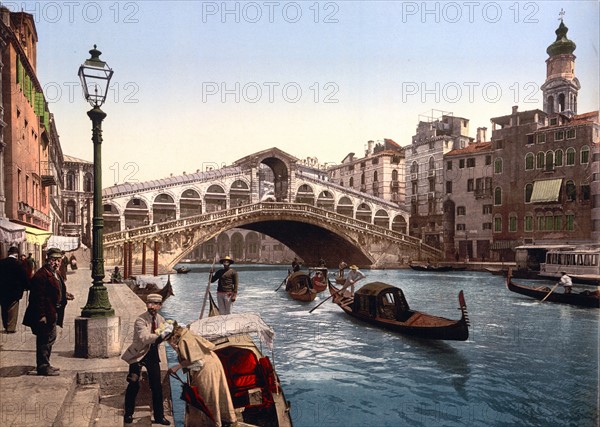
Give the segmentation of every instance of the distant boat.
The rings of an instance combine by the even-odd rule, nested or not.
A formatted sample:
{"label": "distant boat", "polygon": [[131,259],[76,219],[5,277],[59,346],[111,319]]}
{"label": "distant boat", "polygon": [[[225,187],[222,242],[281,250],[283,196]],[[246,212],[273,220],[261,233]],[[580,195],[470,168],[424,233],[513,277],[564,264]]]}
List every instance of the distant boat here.
{"label": "distant boat", "polygon": [[171,296],[175,296],[173,290],[170,280],[170,276],[168,276],[167,283],[160,289],[157,284],[153,282],[148,281],[141,277],[132,276],[132,278],[124,280],[124,281],[132,290],[137,295],[145,302],[148,295],[154,293],[161,295],[163,302]]}
{"label": "distant boat", "polygon": [[429,264],[414,264],[412,263],[408,265],[414,270],[417,271],[442,272],[454,271],[452,270],[455,269],[451,266],[436,266]]}
{"label": "distant boat", "polygon": [[313,284],[310,276],[306,272],[300,271],[289,274],[286,280],[286,291],[291,298],[299,301],[308,302],[312,301],[315,299],[318,292],[313,288]]}
{"label": "distant boat", "polygon": [[190,268],[186,267],[179,267],[175,269],[178,274],[186,274],[190,272],[191,270]]}

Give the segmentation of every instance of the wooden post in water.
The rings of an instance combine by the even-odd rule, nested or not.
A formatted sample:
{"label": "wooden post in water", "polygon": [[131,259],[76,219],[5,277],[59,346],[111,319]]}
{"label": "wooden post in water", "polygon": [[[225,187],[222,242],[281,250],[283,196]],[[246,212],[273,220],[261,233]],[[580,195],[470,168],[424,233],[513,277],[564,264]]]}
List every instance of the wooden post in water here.
{"label": "wooden post in water", "polygon": [[154,276],[157,276],[158,274],[158,258],[159,248],[159,244],[158,240],[155,240],[154,243],[154,253],[153,272]]}
{"label": "wooden post in water", "polygon": [[142,245],[142,275],[145,275],[146,273],[146,242],[144,241]]}
{"label": "wooden post in water", "polygon": [[123,247],[123,278],[125,279],[129,278],[128,259],[127,251],[128,247],[128,242],[124,242]]}

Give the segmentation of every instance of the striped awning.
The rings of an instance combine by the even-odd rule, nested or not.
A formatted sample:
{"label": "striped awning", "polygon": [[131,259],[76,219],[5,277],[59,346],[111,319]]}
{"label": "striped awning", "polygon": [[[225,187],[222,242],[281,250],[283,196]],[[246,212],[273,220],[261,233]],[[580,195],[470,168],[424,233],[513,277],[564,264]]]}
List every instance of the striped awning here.
{"label": "striped awning", "polygon": [[25,226],[26,240],[27,242],[41,246],[43,246],[52,234],[52,232],[31,227]]}
{"label": "striped awning", "polygon": [[558,178],[560,179],[556,179],[537,181],[534,182],[532,194],[531,199],[531,203],[552,202],[555,202],[559,200],[560,191],[562,182],[562,178]]}
{"label": "striped awning", "polygon": [[0,242],[10,245],[17,245],[25,240],[25,226],[13,223],[7,219],[1,218],[0,221]]}
{"label": "striped awning", "polygon": [[80,238],[77,236],[68,236],[52,235],[49,239],[47,243],[47,248],[58,248],[66,252],[74,251],[79,248],[80,244]]}

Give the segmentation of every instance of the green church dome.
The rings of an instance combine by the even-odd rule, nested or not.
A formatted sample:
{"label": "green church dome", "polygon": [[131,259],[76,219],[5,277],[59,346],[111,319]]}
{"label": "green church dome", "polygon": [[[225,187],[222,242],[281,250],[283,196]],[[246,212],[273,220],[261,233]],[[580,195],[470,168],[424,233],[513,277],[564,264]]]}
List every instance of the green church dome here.
{"label": "green church dome", "polygon": [[562,54],[572,54],[575,49],[576,49],[576,45],[573,41],[569,40],[566,36],[568,29],[562,20],[559,26],[555,32],[557,36],[556,41],[547,47],[547,52],[549,56],[554,56]]}

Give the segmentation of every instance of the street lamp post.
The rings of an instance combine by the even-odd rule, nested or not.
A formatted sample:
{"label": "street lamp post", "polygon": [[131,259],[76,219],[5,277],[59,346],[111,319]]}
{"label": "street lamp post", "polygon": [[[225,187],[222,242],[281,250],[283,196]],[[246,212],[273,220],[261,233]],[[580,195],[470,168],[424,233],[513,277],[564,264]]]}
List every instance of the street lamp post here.
{"label": "street lamp post", "polygon": [[81,81],[85,99],[91,104],[92,108],[87,114],[92,122],[92,140],[94,148],[93,162],[94,172],[92,237],[92,285],[89,289],[87,304],[82,310],[81,317],[109,317],[115,314],[109,300],[107,289],[104,285],[103,232],[102,199],[102,170],[101,166],[102,122],[107,115],[100,108],[105,101],[113,71],[106,62],[99,59],[100,53],[95,44],[93,49],[89,51],[91,58],[87,59],[80,67],[78,73]]}

